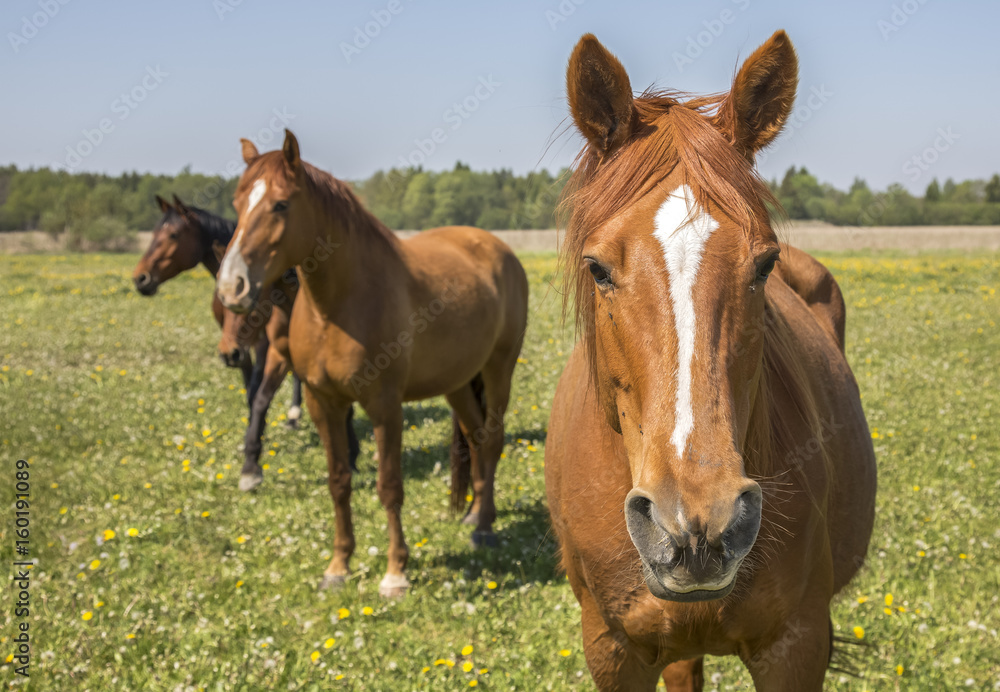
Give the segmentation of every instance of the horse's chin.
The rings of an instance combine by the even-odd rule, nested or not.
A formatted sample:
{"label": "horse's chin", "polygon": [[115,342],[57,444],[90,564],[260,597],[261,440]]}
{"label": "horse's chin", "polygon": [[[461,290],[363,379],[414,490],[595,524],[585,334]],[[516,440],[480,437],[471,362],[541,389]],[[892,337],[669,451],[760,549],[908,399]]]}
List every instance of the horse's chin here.
{"label": "horse's chin", "polygon": [[727,584],[718,588],[710,588],[678,589],[675,584],[673,589],[665,583],[647,563],[643,560],[643,572],[645,581],[651,594],[658,599],[675,602],[689,603],[716,600],[726,597],[731,593],[736,583],[738,570],[734,569]]}

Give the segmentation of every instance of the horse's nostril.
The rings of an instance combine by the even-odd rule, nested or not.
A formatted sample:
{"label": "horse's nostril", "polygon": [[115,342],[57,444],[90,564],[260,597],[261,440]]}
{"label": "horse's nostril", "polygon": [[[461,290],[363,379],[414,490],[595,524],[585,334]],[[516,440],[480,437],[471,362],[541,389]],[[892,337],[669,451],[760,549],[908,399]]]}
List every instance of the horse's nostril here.
{"label": "horse's nostril", "polygon": [[246,290],[247,284],[243,277],[237,277],[235,283],[235,293],[237,297],[242,297]]}
{"label": "horse's nostril", "polygon": [[144,272],[138,275],[135,279],[135,284],[139,287],[143,287],[149,284],[151,280],[150,274]]}
{"label": "horse's nostril", "polygon": [[631,512],[648,520],[652,520],[652,503],[650,499],[641,495],[637,495],[629,499],[629,508]]}

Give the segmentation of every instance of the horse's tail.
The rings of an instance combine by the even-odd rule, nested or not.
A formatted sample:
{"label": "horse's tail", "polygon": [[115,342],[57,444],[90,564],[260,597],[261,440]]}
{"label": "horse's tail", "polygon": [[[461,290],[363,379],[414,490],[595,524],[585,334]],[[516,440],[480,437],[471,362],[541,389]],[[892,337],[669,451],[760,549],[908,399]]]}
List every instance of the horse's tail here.
{"label": "horse's tail", "polygon": [[[461,430],[458,417],[453,410],[452,414],[453,424],[453,439],[450,451],[451,481],[451,509],[455,512],[463,510],[466,506],[466,500],[471,478],[471,454],[469,442]],[[484,416],[486,412],[485,391],[482,376],[477,374],[470,383],[472,389],[480,410]]]}

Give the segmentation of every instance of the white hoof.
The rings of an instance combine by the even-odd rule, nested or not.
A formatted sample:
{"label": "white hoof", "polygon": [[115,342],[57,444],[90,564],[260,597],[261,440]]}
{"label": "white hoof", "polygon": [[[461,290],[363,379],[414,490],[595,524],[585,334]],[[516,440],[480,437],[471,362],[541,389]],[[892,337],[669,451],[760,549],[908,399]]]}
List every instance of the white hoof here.
{"label": "white hoof", "polygon": [[250,492],[256,490],[261,484],[263,480],[263,474],[242,474],[239,483],[239,490],[246,492]]}
{"label": "white hoof", "polygon": [[386,574],[379,586],[379,595],[385,598],[402,598],[406,593],[410,586],[410,584],[405,575],[400,574],[398,575]]}
{"label": "white hoof", "polygon": [[297,421],[301,418],[302,410],[300,406],[291,406],[287,413],[287,419],[290,421]]}

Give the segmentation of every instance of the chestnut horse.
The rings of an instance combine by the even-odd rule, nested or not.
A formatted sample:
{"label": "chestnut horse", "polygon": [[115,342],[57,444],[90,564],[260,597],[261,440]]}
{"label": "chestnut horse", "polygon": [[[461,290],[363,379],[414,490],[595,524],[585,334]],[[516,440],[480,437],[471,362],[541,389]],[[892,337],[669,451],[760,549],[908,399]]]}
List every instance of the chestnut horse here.
{"label": "chestnut horse", "polygon": [[[495,471],[504,443],[503,420],[509,398],[512,374],[521,348],[527,317],[528,284],[524,270],[511,250],[493,235],[471,227],[451,227],[431,230],[401,241],[364,208],[347,184],[301,160],[296,138],[287,129],[283,149],[253,157],[240,181],[234,203],[239,213],[238,232],[224,259],[218,278],[218,295],[230,309],[247,311],[258,301],[263,286],[276,283],[287,269],[296,266],[301,286],[292,311],[289,346],[293,366],[305,385],[305,398],[326,449],[330,491],[335,507],[334,553],[321,585],[329,587],[341,586],[349,575],[349,562],[355,547],[350,503],[351,479],[344,423],[351,404],[359,401],[373,423],[379,458],[377,491],[388,518],[388,570],[378,589],[384,597],[402,596],[410,585],[404,573],[408,557],[400,516],[404,497],[401,469],[403,402],[444,394],[457,417],[469,451],[474,499],[466,520],[475,524],[473,544],[492,544],[495,513],[493,490]],[[452,505],[465,505],[466,482],[459,482],[461,456],[452,449]]]}
{"label": "chestnut horse", "polygon": [[702,690],[702,655],[738,655],[761,691],[821,690],[832,652],[831,601],[864,563],[873,523],[877,468],[858,388],[843,352],[843,301],[831,275],[806,253],[778,245],[766,205],[775,201],[753,168],[754,154],[778,135],[791,110],[797,82],[797,60],[790,40],[780,30],[746,60],[726,95],[684,99],[672,92],[633,95],[625,68],[590,34],[579,40],[568,65],[567,86],[572,117],[586,141],[565,201],[570,212],[562,258],[581,337],[561,378],[553,404],[546,449],[546,484],[552,522],[561,546],[562,562],[582,610],[583,641],[588,667],[600,690],[653,690],[661,675],[669,690]]}

